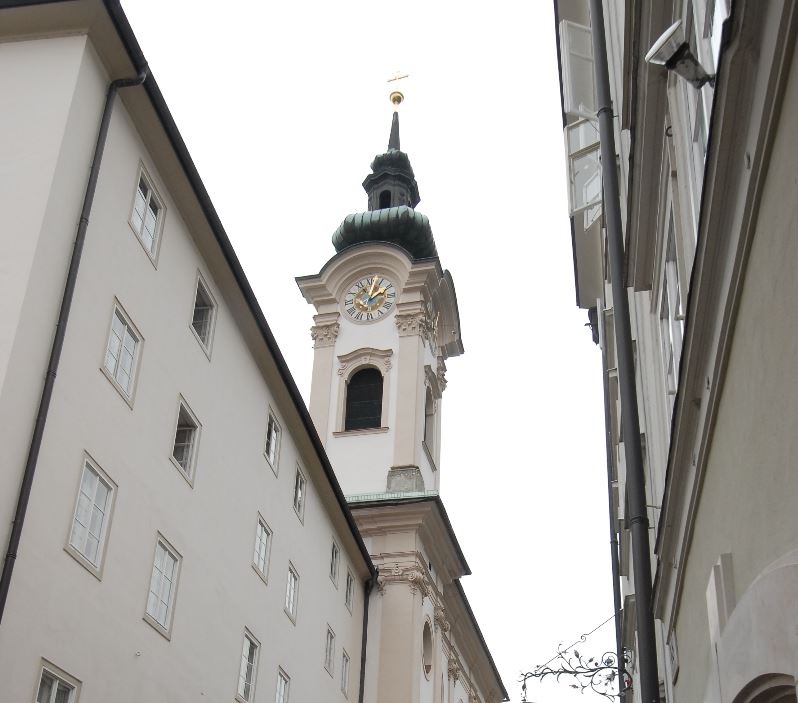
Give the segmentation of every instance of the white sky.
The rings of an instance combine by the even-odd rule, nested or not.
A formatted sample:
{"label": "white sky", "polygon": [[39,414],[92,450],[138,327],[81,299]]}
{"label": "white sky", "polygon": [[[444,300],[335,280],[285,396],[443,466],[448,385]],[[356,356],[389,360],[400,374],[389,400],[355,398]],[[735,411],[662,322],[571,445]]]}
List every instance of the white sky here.
{"label": "white sky", "polygon": [[[293,277],[316,273],[334,253],[330,235],[347,214],[367,209],[361,184],[373,156],[387,149],[391,113],[386,80],[397,70],[409,73],[401,119],[401,146],[410,156],[423,198],[418,209],[430,218],[442,264],[451,271],[456,285],[466,354],[450,361],[443,409],[441,494],[473,574],[462,581],[513,702],[520,700],[518,673],[550,658],[559,642],[570,643],[612,614],[600,354],[575,303],[552,4],[551,0],[433,1],[262,2],[187,0],[124,0],[124,8],[293,373],[307,400],[312,366],[311,307],[303,301]],[[539,703],[588,702],[563,681],[560,685],[530,682],[529,700]],[[580,649],[595,655],[614,648],[612,623],[608,623]]]}

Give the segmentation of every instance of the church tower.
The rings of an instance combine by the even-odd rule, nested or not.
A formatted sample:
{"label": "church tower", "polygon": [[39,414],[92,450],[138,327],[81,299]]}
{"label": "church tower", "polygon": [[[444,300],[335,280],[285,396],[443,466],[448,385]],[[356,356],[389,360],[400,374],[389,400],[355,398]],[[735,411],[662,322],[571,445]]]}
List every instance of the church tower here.
{"label": "church tower", "polygon": [[[442,396],[446,386],[446,360],[463,353],[458,309],[452,275],[441,266],[428,218],[415,210],[421,198],[409,157],[400,149],[399,114],[394,111],[387,151],[375,157],[363,185],[367,195],[368,211],[347,216],[331,237],[337,253],[314,275],[296,278],[304,298],[316,308],[312,330],[314,356],[310,412],[379,575],[369,612],[365,699],[368,703],[497,703],[508,698],[459,580],[470,572],[439,495]],[[397,108],[404,96],[395,91],[390,98]]]}
{"label": "church tower", "polygon": [[437,491],[439,484],[441,398],[445,387],[446,360],[463,352],[456,298],[451,275],[441,267],[428,218],[414,209],[420,200],[417,182],[407,154],[400,149],[398,112],[394,112],[387,151],[375,157],[363,185],[368,197],[368,211],[347,216],[331,237],[337,253],[325,264],[319,274],[296,279],[305,299],[316,307],[312,332],[315,347],[310,412],[346,495]]}

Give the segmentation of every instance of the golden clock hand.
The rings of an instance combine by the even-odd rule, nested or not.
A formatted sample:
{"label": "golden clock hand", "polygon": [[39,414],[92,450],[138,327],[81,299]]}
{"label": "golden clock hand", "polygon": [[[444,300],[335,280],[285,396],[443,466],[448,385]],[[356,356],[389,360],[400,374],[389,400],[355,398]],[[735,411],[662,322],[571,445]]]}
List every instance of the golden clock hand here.
{"label": "golden clock hand", "polygon": [[371,286],[369,290],[369,296],[371,299],[374,295],[374,290],[378,284],[378,276],[379,275],[375,274],[372,280],[372,282]]}

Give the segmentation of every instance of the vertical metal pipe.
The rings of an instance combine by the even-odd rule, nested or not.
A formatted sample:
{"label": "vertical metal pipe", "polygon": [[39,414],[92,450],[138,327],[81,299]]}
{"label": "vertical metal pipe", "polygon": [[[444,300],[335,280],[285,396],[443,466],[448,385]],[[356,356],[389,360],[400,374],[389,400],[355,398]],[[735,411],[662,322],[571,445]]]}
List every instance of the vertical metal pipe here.
{"label": "vertical metal pipe", "polygon": [[26,462],[22,477],[11,533],[0,579],[0,624],[2,621],[31,492],[47,417],[64,341],[84,243],[98,178],[114,100],[118,89],[140,85],[145,81],[148,72],[145,67],[136,78],[114,80],[108,87],[93,157],[61,302],[49,359]]}
{"label": "vertical metal pipe", "polygon": [[364,609],[362,628],[360,664],[358,703],[363,703],[364,699],[364,693],[366,669],[369,613],[370,595],[379,573],[375,571],[375,575],[365,582]]}
{"label": "vertical metal pipe", "polygon": [[652,603],[652,587],[649,536],[649,523],[647,514],[644,471],[641,446],[630,318],[624,272],[624,245],[621,219],[613,119],[603,12],[601,0],[590,0],[593,51],[601,150],[604,208],[613,299],[617,361],[622,410],[622,422],[626,460],[626,483],[629,511],[626,521],[630,528],[632,539],[637,635],[637,656],[640,674],[641,702],[646,703],[659,703],[659,683],[657,667],[656,641]]}
{"label": "vertical metal pipe", "polygon": [[[609,372],[605,342],[602,352],[603,383],[604,393],[605,439],[607,471],[608,507],[610,529],[611,565],[614,607],[615,611],[615,626],[616,648],[619,688],[619,698],[622,703],[626,702],[625,681],[625,665],[621,623],[622,603],[621,599],[619,565],[619,547],[615,503],[613,492],[613,468],[614,464],[609,389]],[[601,310],[597,314],[604,314]]]}

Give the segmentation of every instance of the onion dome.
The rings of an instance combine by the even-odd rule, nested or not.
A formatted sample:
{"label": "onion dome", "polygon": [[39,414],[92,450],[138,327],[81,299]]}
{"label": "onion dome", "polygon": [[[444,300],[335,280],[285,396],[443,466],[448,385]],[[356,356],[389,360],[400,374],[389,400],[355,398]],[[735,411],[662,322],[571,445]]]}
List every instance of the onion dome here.
{"label": "onion dome", "polygon": [[362,185],[368,195],[368,212],[348,215],[334,233],[332,239],[337,253],[352,245],[368,242],[389,242],[402,247],[415,259],[438,256],[428,218],[414,210],[420,199],[417,183],[407,154],[400,150],[398,111],[394,112],[392,122],[388,148],[386,152],[375,157],[371,165],[372,173],[367,176]]}

